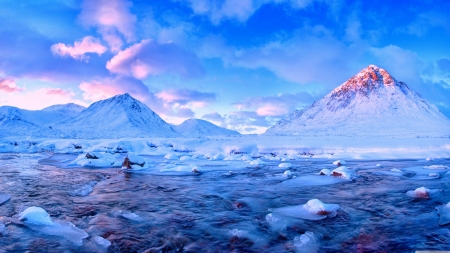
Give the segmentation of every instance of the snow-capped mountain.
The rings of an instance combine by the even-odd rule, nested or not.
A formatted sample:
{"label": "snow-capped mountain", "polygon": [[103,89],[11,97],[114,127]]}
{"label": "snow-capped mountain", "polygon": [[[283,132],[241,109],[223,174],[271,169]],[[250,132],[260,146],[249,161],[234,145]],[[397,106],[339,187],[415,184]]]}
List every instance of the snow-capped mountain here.
{"label": "snow-capped mountain", "polygon": [[430,136],[438,137],[450,135],[450,121],[433,105],[412,90],[405,83],[398,81],[385,70],[374,65],[370,65],[359,73],[304,110],[298,110],[267,130],[265,134],[280,134],[284,135],[291,134],[297,135],[310,134],[320,135],[381,136],[417,136],[421,137]]}
{"label": "snow-capped mountain", "polygon": [[56,122],[66,119],[72,116],[71,114],[67,114],[67,115],[60,111],[27,110],[9,106],[2,106],[0,109],[0,138],[6,138],[11,136],[30,137],[28,136],[39,137],[63,137],[62,133],[59,130],[53,129]]}
{"label": "snow-capped mountain", "polygon": [[214,124],[204,120],[198,119],[189,119],[178,125],[172,127],[181,134],[186,137],[196,138],[199,137],[212,136],[235,135],[240,135],[240,133],[236,131],[225,128],[220,127]]}
{"label": "snow-capped mountain", "polygon": [[147,106],[127,94],[117,95],[108,99],[102,100],[94,103],[84,110],[78,115],[72,118],[59,123],[58,128],[72,136],[79,138],[114,138],[137,137],[180,137],[181,135],[174,130],[170,125],[163,120]]}
{"label": "snow-capped mountain", "polygon": [[83,111],[86,107],[76,104],[72,103],[67,103],[69,104],[59,104],[50,106],[43,109],[41,111],[53,112],[57,112],[65,115],[66,116],[73,117],[77,115]]}

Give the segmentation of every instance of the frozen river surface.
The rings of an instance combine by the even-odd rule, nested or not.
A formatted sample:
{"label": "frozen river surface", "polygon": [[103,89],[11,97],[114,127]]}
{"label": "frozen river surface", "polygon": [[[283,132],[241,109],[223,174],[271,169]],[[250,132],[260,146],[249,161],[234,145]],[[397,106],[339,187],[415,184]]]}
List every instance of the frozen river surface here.
{"label": "frozen river surface", "polygon": [[[145,157],[153,161],[154,167],[134,173],[125,173],[119,168],[78,168],[64,166],[76,157],[72,155],[20,154],[1,154],[0,159],[0,192],[5,196],[10,195],[10,199],[0,205],[0,252],[260,252],[413,252],[420,249],[437,250],[450,250],[450,225],[439,225],[439,217],[436,208],[450,202],[450,176],[446,175],[450,160],[440,160],[347,161],[347,166],[354,175],[352,180],[316,175],[323,168],[334,169],[333,161],[322,159],[299,159],[290,161],[291,176],[282,175],[286,168],[279,168],[280,161],[263,160],[264,164],[255,166],[241,161],[213,161],[205,160],[171,161],[159,156]],[[42,207],[49,214],[52,220],[65,224],[73,223],[75,227],[88,233],[78,242],[73,238],[80,234],[63,229],[51,232],[44,226],[29,226],[18,220],[19,213],[32,206]],[[320,199],[323,203],[340,205],[335,216],[317,220],[301,219],[295,211],[311,199]],[[193,164],[202,167],[202,173],[163,171],[167,164],[182,165]],[[428,198],[417,198],[406,193],[421,187],[431,189]],[[440,166],[422,168],[430,165],[444,165]]]}

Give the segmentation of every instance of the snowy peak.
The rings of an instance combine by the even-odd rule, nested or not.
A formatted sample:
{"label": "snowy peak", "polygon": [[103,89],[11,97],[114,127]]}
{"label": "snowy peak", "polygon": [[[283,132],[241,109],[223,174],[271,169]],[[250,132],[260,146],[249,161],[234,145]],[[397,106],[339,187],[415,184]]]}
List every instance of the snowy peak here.
{"label": "snowy peak", "polygon": [[173,127],[175,130],[184,136],[193,138],[211,136],[237,135],[240,135],[240,133],[236,131],[220,127],[210,122],[204,120],[198,119],[188,119],[181,124]]}
{"label": "snowy peak", "polygon": [[114,138],[137,137],[179,137],[180,135],[168,124],[147,106],[138,100],[135,99],[127,93],[119,95],[103,100],[94,103],[75,117],[60,123],[59,127],[63,130],[68,132],[72,135],[81,138]]}
{"label": "snowy peak", "polygon": [[77,104],[71,103],[67,103],[69,104],[59,104],[50,106],[43,109],[41,110],[44,111],[55,111],[66,112],[75,113],[79,113],[85,109],[86,109],[85,107]]}
{"label": "snowy peak", "polygon": [[321,99],[315,102],[303,111],[297,111],[280,121],[274,126],[268,129],[265,133],[297,134],[309,132],[331,134],[358,135],[369,135],[380,134],[394,136],[401,134],[417,135],[426,135],[433,134],[437,136],[446,136],[450,134],[450,122],[437,108],[412,90],[404,83],[398,81],[385,70],[374,65],[370,65],[364,69]]}

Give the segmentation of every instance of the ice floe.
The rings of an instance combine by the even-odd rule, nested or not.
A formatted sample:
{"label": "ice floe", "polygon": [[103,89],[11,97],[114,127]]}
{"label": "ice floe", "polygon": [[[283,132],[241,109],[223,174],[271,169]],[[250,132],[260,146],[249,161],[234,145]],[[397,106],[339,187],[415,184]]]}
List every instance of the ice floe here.
{"label": "ice floe", "polygon": [[0,192],[0,205],[4,203],[10,199],[11,197],[11,195],[7,193],[3,192]]}
{"label": "ice floe", "polygon": [[97,181],[91,181],[86,184],[72,191],[68,192],[68,195],[72,196],[76,196],[83,197],[88,195],[92,192],[94,187],[97,183]]}
{"label": "ice floe", "polygon": [[173,153],[169,153],[165,155],[164,158],[170,160],[178,160],[179,158],[179,156]]}
{"label": "ice floe", "polygon": [[249,160],[249,164],[254,166],[258,166],[266,164],[266,162],[265,162],[259,158],[258,159],[250,161]]}
{"label": "ice floe", "polygon": [[286,170],[285,172],[284,170],[283,176],[288,178],[292,178],[294,175],[290,170]]}
{"label": "ice floe", "polygon": [[301,253],[314,253],[318,252],[319,246],[318,241],[316,237],[313,232],[308,231],[303,234],[294,238],[293,243],[296,249],[296,252]]}
{"label": "ice floe", "polygon": [[109,153],[101,152],[90,152],[92,153],[81,154],[74,160],[70,163],[69,162],[68,166],[74,166],[74,165],[90,167],[119,167],[123,164],[122,163],[116,159],[115,155]]}
{"label": "ice floe", "polygon": [[317,199],[310,199],[306,204],[302,205],[281,208],[275,209],[276,212],[287,216],[299,218],[309,220],[320,220],[324,219],[328,217],[331,218],[335,217],[340,206],[336,204],[326,204]]}
{"label": "ice floe", "polygon": [[450,223],[450,201],[449,203],[436,207],[436,209],[440,217],[439,220],[439,225],[445,225]]}
{"label": "ice floe", "polygon": [[292,164],[290,163],[280,163],[278,166],[278,167],[283,168],[291,168],[292,166]]}
{"label": "ice floe", "polygon": [[18,218],[25,225],[31,229],[35,231],[49,235],[60,236],[73,243],[78,245],[82,245],[83,239],[88,237],[89,235],[84,231],[75,227],[71,222],[53,221],[45,210],[39,207],[32,206],[19,213]]}
{"label": "ice floe", "polygon": [[93,239],[96,244],[105,249],[107,249],[111,244],[112,243],[108,240],[100,236],[94,236]]}
{"label": "ice floe", "polygon": [[420,187],[414,190],[408,191],[407,190],[407,195],[414,198],[426,199],[430,198],[431,194],[434,193],[441,191],[438,189],[429,189],[424,187]]}
{"label": "ice floe", "polygon": [[427,169],[432,169],[437,170],[448,169],[448,166],[440,165],[431,165],[429,166],[425,166],[422,168]]}
{"label": "ice floe", "polygon": [[143,221],[144,219],[144,218],[137,214],[129,211],[127,211],[115,209],[111,211],[111,214],[115,217],[122,217],[129,220],[136,221]]}
{"label": "ice floe", "polygon": [[322,169],[319,173],[319,175],[323,175],[327,176],[331,175],[331,171],[328,169]]}

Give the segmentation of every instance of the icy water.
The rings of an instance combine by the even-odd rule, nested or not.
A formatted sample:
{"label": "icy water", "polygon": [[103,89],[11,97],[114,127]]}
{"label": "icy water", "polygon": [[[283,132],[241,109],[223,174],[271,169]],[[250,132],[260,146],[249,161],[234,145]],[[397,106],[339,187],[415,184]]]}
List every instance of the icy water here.
{"label": "icy water", "polygon": [[[0,235],[0,252],[221,252],[413,252],[418,249],[441,250],[450,250],[450,225],[439,226],[439,216],[434,208],[450,202],[450,177],[445,175],[448,169],[433,170],[422,167],[435,164],[450,166],[450,160],[347,161],[347,166],[353,170],[356,177],[352,180],[346,180],[314,175],[324,168],[333,169],[332,161],[323,159],[304,159],[293,161],[291,170],[297,177],[289,179],[282,175],[285,169],[277,167],[280,162],[271,161],[258,167],[247,167],[241,162],[187,161],[200,165],[204,170],[199,175],[192,173],[158,173],[159,169],[170,162],[159,156],[149,157],[154,161],[155,167],[139,173],[125,173],[116,168],[65,168],[64,163],[76,157],[72,155],[18,154],[0,154],[0,192],[11,194],[11,199],[0,205],[0,225],[5,224],[5,230]],[[72,223],[89,234],[80,245],[72,242],[63,236],[48,235],[39,229],[32,229],[16,220],[18,213],[31,206],[44,207],[53,220]],[[341,206],[335,217],[316,221],[290,217],[277,213],[278,208],[301,205],[314,198]],[[419,199],[408,196],[406,192],[423,186],[436,191],[427,199]],[[307,232],[313,232],[315,242],[313,247],[299,247],[299,237]],[[95,241],[97,235],[112,242],[107,250]],[[393,168],[399,169],[403,172],[392,172]]]}

